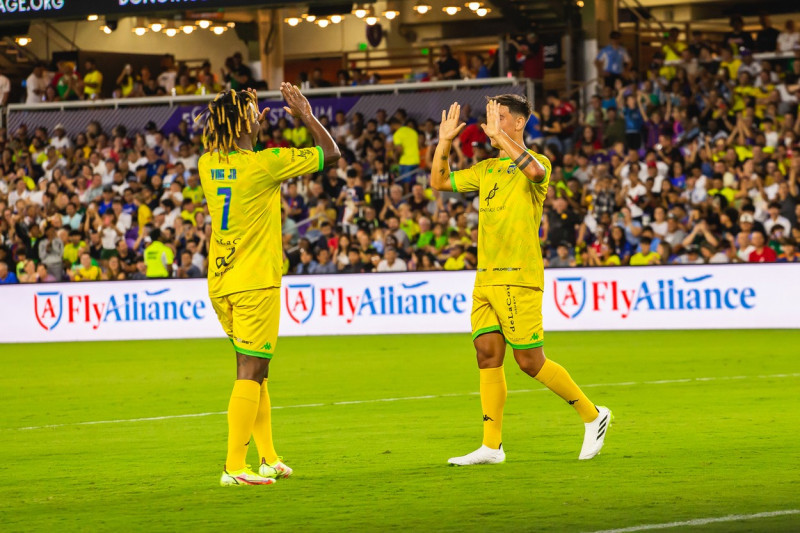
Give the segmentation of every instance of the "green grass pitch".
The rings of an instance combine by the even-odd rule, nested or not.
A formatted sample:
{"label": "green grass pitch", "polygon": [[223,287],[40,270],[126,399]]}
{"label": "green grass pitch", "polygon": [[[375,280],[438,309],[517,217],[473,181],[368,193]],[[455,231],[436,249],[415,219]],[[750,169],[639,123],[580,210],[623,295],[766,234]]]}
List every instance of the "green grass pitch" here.
{"label": "green grass pitch", "polygon": [[[545,353],[568,369],[594,402],[611,407],[616,417],[601,455],[589,462],[577,461],[584,426],[572,408],[519,371],[508,352],[506,370],[509,390],[504,429],[505,465],[448,468],[446,458],[471,451],[480,444],[481,422],[477,373],[469,335],[281,338],[270,377],[276,447],[297,475],[270,487],[221,488],[217,485],[225,454],[226,406],[236,367],[228,340],[0,345],[0,523],[3,531],[213,531],[226,530],[333,531],[589,531],[800,508],[798,429],[800,425],[800,332],[792,331],[637,332],[549,333]],[[799,531],[800,514],[692,527],[691,531]],[[119,422],[128,419],[209,413],[203,416]]]}

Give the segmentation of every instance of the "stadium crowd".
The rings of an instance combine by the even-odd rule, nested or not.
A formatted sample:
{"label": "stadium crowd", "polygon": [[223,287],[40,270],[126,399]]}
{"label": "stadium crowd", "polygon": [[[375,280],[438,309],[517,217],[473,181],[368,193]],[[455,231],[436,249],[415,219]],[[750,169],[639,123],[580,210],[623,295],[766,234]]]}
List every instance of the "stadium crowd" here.
{"label": "stadium crowd", "polygon": [[[694,35],[688,44],[672,36],[645,73],[633,69],[616,32],[596,60],[602,82],[585,106],[551,92],[528,123],[526,141],[552,159],[553,168],[540,237],[547,267],[800,261],[800,193],[798,189],[800,124],[797,115],[800,92],[800,59],[754,62],[749,44],[763,39],[737,35],[735,29],[724,43],[709,43]],[[207,273],[210,221],[196,169],[202,150],[202,136],[187,123],[174,132],[161,132],[150,122],[142,133],[130,134],[122,127],[93,123],[73,139],[61,127],[38,125],[0,134],[0,283],[201,277]],[[477,228],[481,196],[434,192],[425,185],[438,130],[434,118],[418,123],[401,109],[390,116],[382,110],[373,117],[341,113],[321,118],[341,147],[343,156],[336,167],[286,183],[283,190],[284,274],[305,274],[475,269],[477,260]],[[451,154],[451,168],[460,170],[495,154],[480,128],[481,116],[465,114],[466,125]],[[283,120],[261,132],[256,149],[309,145],[313,142],[304,126]]]}

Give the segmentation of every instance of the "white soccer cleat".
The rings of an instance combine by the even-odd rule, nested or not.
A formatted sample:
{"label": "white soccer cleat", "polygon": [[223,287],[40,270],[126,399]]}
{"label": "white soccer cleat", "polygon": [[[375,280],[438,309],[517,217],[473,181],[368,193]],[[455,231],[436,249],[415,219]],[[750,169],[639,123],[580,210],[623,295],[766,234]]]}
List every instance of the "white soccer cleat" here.
{"label": "white soccer cleat", "polygon": [[499,449],[493,449],[483,445],[475,451],[464,456],[451,458],[447,461],[450,465],[463,466],[481,464],[497,464],[505,462],[505,453],[501,445]]}
{"label": "white soccer cleat", "polygon": [[273,466],[266,463],[265,459],[262,458],[262,463],[259,468],[259,475],[269,478],[278,479],[283,479],[288,478],[293,474],[293,470],[282,462],[281,457]]}
{"label": "white soccer cleat", "polygon": [[581,451],[579,456],[579,460],[589,460],[599,454],[603,446],[607,430],[610,426],[614,418],[612,413],[607,407],[597,406],[599,414],[595,420],[585,424],[585,435]]}
{"label": "white soccer cleat", "polygon": [[250,470],[249,466],[237,471],[228,471],[224,468],[220,481],[220,486],[233,486],[256,485],[270,485],[276,483],[275,479],[269,478],[256,474]]}

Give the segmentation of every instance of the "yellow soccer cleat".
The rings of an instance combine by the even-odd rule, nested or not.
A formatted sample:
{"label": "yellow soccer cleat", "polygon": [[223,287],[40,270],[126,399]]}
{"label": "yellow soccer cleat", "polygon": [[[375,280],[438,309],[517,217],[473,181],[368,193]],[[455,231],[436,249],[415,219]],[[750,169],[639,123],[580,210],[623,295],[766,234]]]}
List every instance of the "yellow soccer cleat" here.
{"label": "yellow soccer cleat", "polygon": [[277,462],[272,465],[267,464],[265,459],[262,458],[262,463],[259,469],[259,475],[263,477],[275,479],[283,479],[288,478],[293,474],[293,470],[282,462],[281,458],[279,457]]}
{"label": "yellow soccer cleat", "polygon": [[251,470],[250,471],[249,465],[241,470],[229,472],[224,468],[220,481],[220,486],[262,485],[270,485],[276,483],[276,479],[256,474]]}

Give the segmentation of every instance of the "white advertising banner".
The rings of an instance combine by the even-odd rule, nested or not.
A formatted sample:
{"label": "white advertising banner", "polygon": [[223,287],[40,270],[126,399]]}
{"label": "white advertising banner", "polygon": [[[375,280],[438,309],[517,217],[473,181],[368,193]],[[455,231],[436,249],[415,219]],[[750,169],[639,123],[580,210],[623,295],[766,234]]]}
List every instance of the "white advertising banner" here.
{"label": "white advertising banner", "polygon": [[[545,275],[544,321],[545,331],[588,330],[800,328],[800,266],[778,265],[745,265],[599,268],[593,269],[547,269]],[[208,297],[206,283],[203,279],[49,284],[0,286],[0,343],[27,342],[223,337]],[[280,332],[282,336],[469,332],[473,272],[430,272],[422,273],[309,276],[290,276],[283,279]]]}

